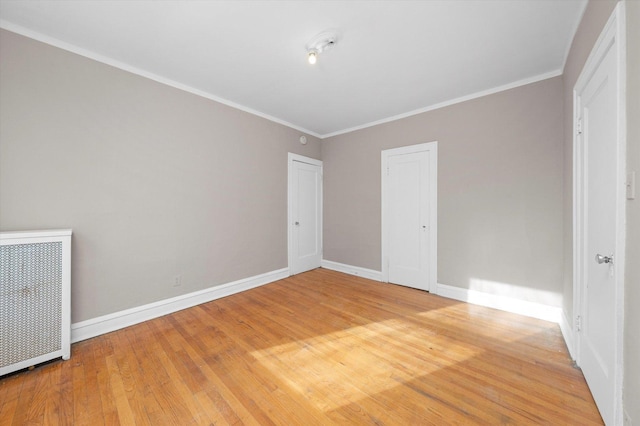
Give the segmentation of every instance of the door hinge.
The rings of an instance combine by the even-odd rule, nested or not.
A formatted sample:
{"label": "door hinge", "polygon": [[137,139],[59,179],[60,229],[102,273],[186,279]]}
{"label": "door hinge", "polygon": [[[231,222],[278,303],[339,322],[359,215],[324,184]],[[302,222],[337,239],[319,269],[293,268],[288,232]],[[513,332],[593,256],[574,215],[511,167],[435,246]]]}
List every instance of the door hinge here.
{"label": "door hinge", "polygon": [[575,324],[576,328],[576,331],[581,331],[581,317],[579,314],[576,318]]}
{"label": "door hinge", "polygon": [[581,135],[583,133],[582,122],[582,118],[578,118],[576,125],[576,133],[577,135]]}

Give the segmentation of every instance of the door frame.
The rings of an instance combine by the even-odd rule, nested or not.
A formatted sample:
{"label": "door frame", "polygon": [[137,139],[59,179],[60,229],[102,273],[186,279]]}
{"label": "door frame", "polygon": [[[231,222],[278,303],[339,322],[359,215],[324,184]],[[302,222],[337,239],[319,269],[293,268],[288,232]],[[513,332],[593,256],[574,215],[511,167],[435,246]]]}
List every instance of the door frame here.
{"label": "door frame", "polygon": [[381,228],[382,233],[381,238],[382,254],[381,252],[382,270],[382,282],[389,282],[388,236],[387,238],[389,224],[386,211],[388,194],[387,193],[388,178],[387,171],[389,166],[388,164],[390,156],[423,152],[429,152],[434,155],[429,156],[430,161],[429,174],[429,216],[430,220],[429,227],[429,251],[428,266],[429,270],[427,287],[429,292],[435,293],[437,288],[437,174],[437,162],[438,153],[437,149],[438,141],[431,142],[384,150],[381,151]]}
{"label": "door frame", "polygon": [[319,166],[321,179],[320,188],[320,229],[321,231],[319,237],[320,240],[321,252],[323,247],[323,161],[288,152],[288,172],[287,207],[287,230],[288,252],[288,275],[292,276],[292,268],[294,260],[294,249],[293,228],[294,224],[293,213],[293,199],[294,195],[293,190],[293,172],[294,162],[299,162]]}
{"label": "door frame", "polygon": [[626,219],[626,63],[625,51],[626,47],[624,2],[619,2],[596,42],[576,82],[573,92],[573,317],[573,356],[578,366],[581,362],[581,334],[579,330],[580,318],[584,318],[584,305],[583,300],[587,279],[586,254],[586,176],[587,152],[582,146],[579,139],[581,107],[578,96],[600,64],[601,60],[610,48],[615,48],[618,83],[616,96],[618,109],[616,151],[617,166],[616,171],[616,225],[615,248],[615,283],[614,310],[616,314],[615,322],[614,389],[614,424],[621,424],[623,415],[622,394],[623,386],[624,276],[625,269]]}

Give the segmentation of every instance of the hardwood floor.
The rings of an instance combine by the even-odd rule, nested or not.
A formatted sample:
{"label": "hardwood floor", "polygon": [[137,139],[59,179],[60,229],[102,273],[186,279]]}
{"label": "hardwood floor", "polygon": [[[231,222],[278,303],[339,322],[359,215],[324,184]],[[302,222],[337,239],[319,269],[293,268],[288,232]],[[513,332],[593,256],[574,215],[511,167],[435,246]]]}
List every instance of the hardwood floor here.
{"label": "hardwood floor", "polygon": [[149,425],[257,424],[261,425],[368,424],[382,425],[471,424],[603,424],[580,370],[574,369],[556,324],[454,301],[400,286],[384,284],[323,269],[319,269],[72,345],[72,359],[59,361],[0,379],[0,424]]}

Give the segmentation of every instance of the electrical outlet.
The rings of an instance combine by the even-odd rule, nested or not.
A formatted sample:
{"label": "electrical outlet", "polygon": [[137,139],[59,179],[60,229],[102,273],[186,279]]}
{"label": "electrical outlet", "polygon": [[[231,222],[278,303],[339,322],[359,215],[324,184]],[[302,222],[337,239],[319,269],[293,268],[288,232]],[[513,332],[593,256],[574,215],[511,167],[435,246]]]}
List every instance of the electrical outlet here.
{"label": "electrical outlet", "polygon": [[174,278],[173,288],[174,287],[180,287],[182,284],[182,275],[176,275]]}

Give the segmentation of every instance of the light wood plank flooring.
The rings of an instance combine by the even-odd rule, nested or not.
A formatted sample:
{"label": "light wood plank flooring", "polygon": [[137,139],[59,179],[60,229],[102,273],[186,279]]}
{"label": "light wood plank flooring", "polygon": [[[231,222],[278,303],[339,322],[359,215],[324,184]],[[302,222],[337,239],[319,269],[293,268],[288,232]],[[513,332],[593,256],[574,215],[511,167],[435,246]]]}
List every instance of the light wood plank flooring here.
{"label": "light wood plank flooring", "polygon": [[59,361],[0,379],[0,424],[149,425],[204,425],[215,424],[288,425],[371,424],[375,425],[514,424],[588,425],[603,424],[580,371],[574,368],[556,324],[454,301],[400,286],[379,283],[323,269],[319,269],[72,345],[72,359]]}

